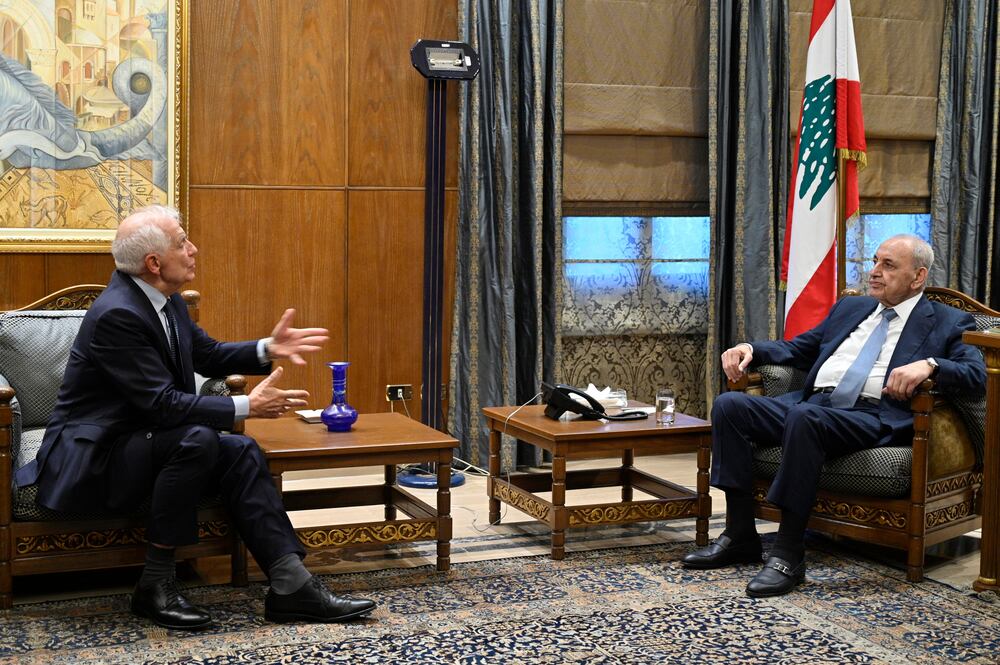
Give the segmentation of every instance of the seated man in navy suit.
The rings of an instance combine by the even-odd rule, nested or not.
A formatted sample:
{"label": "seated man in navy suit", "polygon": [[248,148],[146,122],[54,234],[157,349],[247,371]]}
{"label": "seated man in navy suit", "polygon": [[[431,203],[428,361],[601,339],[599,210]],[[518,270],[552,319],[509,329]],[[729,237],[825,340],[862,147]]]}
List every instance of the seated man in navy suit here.
{"label": "seated man in navy suit", "polygon": [[282,369],[277,368],[245,397],[202,396],[195,393],[194,372],[217,377],[232,373],[268,374],[271,359],[286,358],[303,365],[302,353],[314,351],[328,339],[326,328],[291,328],[294,310],[286,310],[268,339],[235,343],[217,343],[190,319],[179,289],[194,278],[196,246],[188,239],[175,209],[154,205],[134,212],[120,224],[111,248],[117,269],[86,315],[73,345],[58,398],[35,461],[17,471],[18,485],[38,484],[38,503],[58,511],[129,510],[151,498],[146,565],[132,597],[132,611],[170,629],[200,629],[212,623],[208,613],[186,601],[175,581],[174,548],[198,542],[196,508],[202,497],[219,494],[245,544],[270,579],[270,588],[265,600],[265,616],[272,621],[339,621],[362,616],[374,610],[374,602],[335,596],[301,564],[304,551],[292,527],[257,443],[245,436],[222,433],[246,417],[276,418],[294,407],[305,405],[308,392],[277,388]]}
{"label": "seated man in navy suit", "polygon": [[711,484],[725,491],[727,504],[726,530],[716,541],[683,557],[684,567],[705,569],[761,560],[761,543],[755,527],[752,498],[751,440],[767,446],[782,445],[782,462],[766,498],[783,510],[775,544],[763,568],[746,587],[751,597],[777,596],[791,591],[805,576],[804,531],[814,500],[823,461],[877,445],[907,445],[913,434],[909,399],[921,382],[932,377],[938,390],[981,395],[985,389],[985,367],[980,351],[962,342],[962,331],[975,329],[970,314],[930,301],[922,295],[934,252],[929,245],[917,236],[899,235],[887,239],[877,250],[869,280],[869,297],[843,297],[818,326],[788,341],[743,343],[725,351],[720,359],[727,378],[736,381],[751,364],[789,364],[808,372],[803,390],[772,398],[729,392],[719,396],[712,409],[713,443]]}

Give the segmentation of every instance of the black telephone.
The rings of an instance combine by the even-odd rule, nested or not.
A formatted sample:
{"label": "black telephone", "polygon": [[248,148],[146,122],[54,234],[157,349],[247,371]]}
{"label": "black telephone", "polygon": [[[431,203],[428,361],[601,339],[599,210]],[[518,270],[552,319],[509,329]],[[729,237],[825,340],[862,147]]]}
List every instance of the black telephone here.
{"label": "black telephone", "polygon": [[[558,384],[552,385],[542,381],[542,398],[546,406],[544,413],[547,417],[558,420],[563,413],[567,411],[579,414],[586,420],[596,420],[600,419],[615,420],[635,420],[648,418],[648,414],[643,411],[623,411],[619,414],[611,415],[607,414],[604,406],[592,397],[579,389],[565,384]],[[577,395],[586,400],[587,404],[580,403],[570,395]]]}

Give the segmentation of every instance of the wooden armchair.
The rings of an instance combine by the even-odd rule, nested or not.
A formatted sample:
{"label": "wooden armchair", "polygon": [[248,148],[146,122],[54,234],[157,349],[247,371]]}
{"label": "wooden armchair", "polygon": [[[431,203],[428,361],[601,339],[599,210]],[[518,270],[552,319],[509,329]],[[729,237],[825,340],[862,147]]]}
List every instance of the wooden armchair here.
{"label": "wooden armchair", "polygon": [[[60,386],[70,350],[86,310],[104,288],[100,285],[80,285],[58,291],[18,310],[0,313],[0,610],[13,605],[13,576],[104,568],[143,563],[145,552],[145,506],[130,515],[58,513],[36,504],[37,486],[13,488],[13,471],[34,459]],[[234,545],[238,537],[231,529],[220,501],[206,501],[198,511],[200,543],[178,549],[179,559],[215,555],[232,555],[232,583],[246,585],[246,558]],[[210,379],[202,388],[203,393],[242,394],[247,382],[243,376],[232,376],[223,381]],[[197,321],[200,297],[197,291],[183,292],[192,320]]]}
{"label": "wooden armchair", "polygon": [[[912,446],[872,448],[825,463],[808,528],[907,551],[907,579],[918,582],[923,578],[924,549],[981,527],[982,466],[985,431],[985,397],[966,400],[959,396],[947,400],[935,393],[933,381],[925,381],[910,400],[915,422]],[[729,388],[755,394],[773,396],[801,388],[806,373],[785,366],[762,365]],[[781,459],[781,447],[755,447],[753,455],[754,491],[757,518],[780,522],[781,510],[765,499]],[[959,292],[947,288],[930,287],[925,290],[928,299],[967,311],[974,316],[979,331],[1000,324],[1000,314]]]}

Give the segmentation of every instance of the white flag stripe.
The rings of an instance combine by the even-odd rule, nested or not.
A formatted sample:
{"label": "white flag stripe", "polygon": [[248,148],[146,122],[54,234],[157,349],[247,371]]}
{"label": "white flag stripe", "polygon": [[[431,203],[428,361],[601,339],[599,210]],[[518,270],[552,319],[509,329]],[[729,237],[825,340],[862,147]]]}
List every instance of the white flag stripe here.
{"label": "white flag stripe", "polygon": [[[814,184],[807,195],[801,199],[796,199],[794,216],[795,222],[790,240],[789,256],[795,258],[788,272],[786,295],[786,316],[792,305],[804,289],[833,245],[835,237],[835,226],[828,222],[835,217],[837,203],[835,194],[825,196],[812,211],[808,211],[808,202],[811,198],[812,192],[818,185]],[[797,192],[804,174],[800,167],[795,185]]]}
{"label": "white flag stripe", "polygon": [[825,75],[833,76],[836,72],[836,54],[835,50],[837,26],[833,11],[831,11],[809,44],[807,56],[805,84]]}
{"label": "white flag stripe", "polygon": [[836,13],[837,33],[837,40],[836,78],[855,81],[860,81],[851,8],[849,0],[838,0],[832,13]]}

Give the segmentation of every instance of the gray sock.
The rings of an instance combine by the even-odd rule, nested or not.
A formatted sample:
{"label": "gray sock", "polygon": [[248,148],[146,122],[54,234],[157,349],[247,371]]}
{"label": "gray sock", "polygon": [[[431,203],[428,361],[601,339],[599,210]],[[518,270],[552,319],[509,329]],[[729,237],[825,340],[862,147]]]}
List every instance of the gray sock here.
{"label": "gray sock", "polygon": [[285,595],[296,593],[312,576],[305,567],[297,553],[290,553],[281,557],[270,566],[267,572],[271,588],[276,594]]}
{"label": "gray sock", "polygon": [[175,550],[171,548],[163,548],[148,544],[144,567],[138,585],[142,587],[148,587],[163,579],[169,579],[175,577]]}

